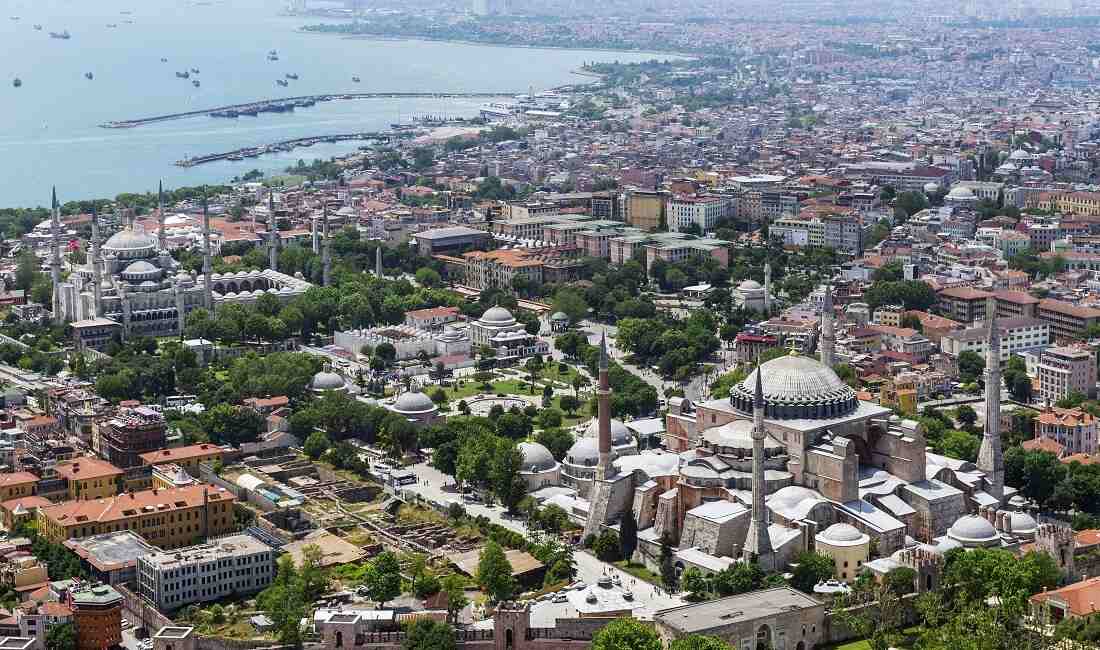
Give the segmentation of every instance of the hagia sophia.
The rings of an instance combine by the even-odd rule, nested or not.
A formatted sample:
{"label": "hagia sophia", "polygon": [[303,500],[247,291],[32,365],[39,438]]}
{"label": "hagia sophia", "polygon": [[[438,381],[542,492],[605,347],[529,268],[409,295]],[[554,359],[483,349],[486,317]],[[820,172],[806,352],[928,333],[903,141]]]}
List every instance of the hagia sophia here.
{"label": "hagia sophia", "polygon": [[[695,567],[712,573],[740,561],[754,561],[767,571],[783,571],[801,551],[819,551],[835,560],[841,580],[853,581],[865,567],[878,575],[900,565],[916,569],[930,589],[944,553],[951,548],[1002,547],[1012,549],[1031,544],[1054,555],[1065,572],[1072,574],[1072,533],[1058,525],[1038,523],[1017,491],[1005,485],[1000,436],[1000,370],[997,358],[986,363],[985,430],[977,463],[969,463],[930,452],[918,422],[902,419],[884,407],[863,400],[832,370],[832,314],[826,308],[818,359],[792,352],[758,366],[724,398],[695,403],[685,398],[671,399],[666,420],[665,449],[639,451],[625,424],[609,418],[606,346],[600,353],[599,414],[558,465],[537,443],[522,446],[527,474],[549,471],[562,485],[544,502],[557,504],[585,524],[585,535],[618,528],[629,508],[640,532],[636,558],[659,570],[662,540],[672,544],[677,568]],[[989,350],[999,350],[997,328],[992,325]]]}

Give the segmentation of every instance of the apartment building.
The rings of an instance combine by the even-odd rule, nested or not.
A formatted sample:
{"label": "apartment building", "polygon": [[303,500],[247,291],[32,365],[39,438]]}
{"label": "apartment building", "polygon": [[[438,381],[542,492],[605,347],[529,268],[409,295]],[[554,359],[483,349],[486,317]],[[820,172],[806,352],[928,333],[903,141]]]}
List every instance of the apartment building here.
{"label": "apartment building", "polygon": [[141,406],[134,408],[120,409],[115,416],[99,424],[99,453],[114,465],[124,470],[142,465],[140,454],[164,448],[166,444],[166,422],[163,414],[148,407]]}
{"label": "apartment building", "polygon": [[1081,454],[1092,455],[1098,452],[1097,429],[1097,419],[1090,414],[1079,409],[1065,409],[1054,407],[1048,407],[1035,419],[1035,439],[1040,440],[1045,439],[1052,440],[1063,446],[1066,455]]}
{"label": "apartment building", "polygon": [[817,219],[805,219],[794,217],[786,217],[775,220],[769,227],[768,233],[771,239],[779,241],[788,246],[801,247],[813,246],[818,247],[825,245],[826,228],[825,223]]}
{"label": "apartment building", "polygon": [[996,291],[994,295],[996,306],[996,314],[998,318],[1007,317],[1035,317],[1040,300],[1023,291]]}
{"label": "apartment building", "polygon": [[899,192],[906,191],[923,191],[926,184],[934,183],[942,187],[948,187],[953,179],[952,171],[910,163],[862,162],[849,165],[843,165],[846,178],[872,184],[892,187]]}
{"label": "apartment building", "polygon": [[8,473],[0,474],[0,502],[21,497],[30,496],[34,494],[39,477],[29,472],[14,472]]}
{"label": "apartment building", "polygon": [[1100,215],[1100,193],[1094,192],[1044,192],[1036,194],[1032,194],[1027,197],[1026,202],[1027,207],[1058,213],[1095,216]]}
{"label": "apartment building", "polygon": [[476,251],[463,254],[465,284],[476,289],[498,288],[511,291],[519,278],[532,285],[548,282],[561,282],[575,279],[580,265],[580,249],[576,247],[509,248],[485,252]]}
{"label": "apartment building", "polygon": [[157,466],[171,464],[177,465],[193,477],[199,477],[199,464],[204,463],[211,463],[224,460],[226,450],[217,445],[209,443],[201,443],[193,445],[159,450],[142,454],[140,457],[144,465]]}
{"label": "apartment building", "polygon": [[235,529],[233,506],[236,496],[222,488],[202,484],[180,488],[147,490],[87,501],[69,501],[52,506],[39,508],[37,520],[39,532],[52,542],[61,543],[67,540],[123,530],[130,530],[140,535],[150,543],[161,548],[176,548],[201,542],[207,538],[227,534]]}
{"label": "apartment building", "polygon": [[111,497],[119,493],[124,471],[108,462],[91,456],[83,456],[59,463],[54,468],[58,479],[64,481],[65,488],[64,497],[68,500],[87,500]]}
{"label": "apartment building", "polygon": [[559,214],[560,210],[558,205],[553,202],[529,202],[531,203],[513,204],[508,204],[504,210],[504,217],[508,220],[516,220],[555,215]]}
{"label": "apartment building", "polygon": [[1086,349],[1074,347],[1053,347],[1043,351],[1037,368],[1039,381],[1039,400],[1052,404],[1072,393],[1078,393],[1094,399],[1097,394],[1096,384],[1097,378],[1096,359],[1094,353]]}
{"label": "apartment building", "polygon": [[1051,328],[1051,335],[1055,341],[1062,341],[1068,339],[1083,339],[1088,328],[1100,322],[1100,310],[1071,304],[1067,302],[1051,299],[1043,299],[1038,304],[1036,313],[1038,318],[1049,323]]}
{"label": "apartment building", "polygon": [[938,295],[938,307],[941,314],[956,321],[963,323],[971,323],[987,319],[987,304],[994,294],[992,293],[967,287],[953,287],[942,290]]}
{"label": "apartment building", "polygon": [[854,215],[827,215],[822,220],[824,227],[824,246],[830,247],[843,254],[857,257],[863,255],[864,241],[864,229],[861,219]]}
{"label": "apartment building", "polygon": [[[1011,356],[1049,345],[1050,341],[1050,326],[1045,322],[1032,317],[1011,317],[996,320],[1000,335],[1000,357],[1002,365],[1006,364]],[[956,360],[962,352],[968,351],[975,352],[984,359],[988,348],[987,338],[989,330],[988,321],[983,325],[944,333],[940,339],[940,348],[943,353]]]}
{"label": "apartment building", "polygon": [[275,552],[270,546],[249,535],[240,534],[220,538],[211,542],[165,552],[154,552],[139,557],[137,563],[137,591],[163,611],[172,611],[188,605],[221,599],[230,595],[246,595],[263,591],[275,577]]}
{"label": "apartment building", "polygon": [[680,232],[696,226],[703,232],[713,229],[719,221],[727,216],[729,211],[729,199],[716,196],[678,196],[669,199],[666,210],[666,217],[669,230]]}

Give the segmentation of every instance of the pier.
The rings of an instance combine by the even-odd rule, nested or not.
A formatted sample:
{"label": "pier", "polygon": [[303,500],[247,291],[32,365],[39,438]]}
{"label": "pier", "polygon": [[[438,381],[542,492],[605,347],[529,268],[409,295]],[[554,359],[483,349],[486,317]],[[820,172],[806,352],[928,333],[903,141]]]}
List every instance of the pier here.
{"label": "pier", "polygon": [[316,103],[340,100],[375,99],[484,99],[514,96],[514,93],[488,92],[431,93],[422,92],[369,92],[365,93],[344,93],[313,95],[261,100],[251,102],[176,113],[102,123],[99,127],[115,129],[133,128],[160,122],[205,116],[234,118],[242,116],[255,116],[263,112],[287,112],[299,108],[312,106]]}
{"label": "pier", "polygon": [[226,160],[242,160],[246,158],[255,158],[265,154],[283,152],[287,152],[299,147],[307,147],[320,143],[331,143],[362,140],[386,140],[397,135],[390,132],[363,132],[357,133],[305,137],[282,141],[257,147],[248,147],[226,152],[209,154],[187,158],[178,161],[174,164],[181,167],[191,167],[208,163]]}

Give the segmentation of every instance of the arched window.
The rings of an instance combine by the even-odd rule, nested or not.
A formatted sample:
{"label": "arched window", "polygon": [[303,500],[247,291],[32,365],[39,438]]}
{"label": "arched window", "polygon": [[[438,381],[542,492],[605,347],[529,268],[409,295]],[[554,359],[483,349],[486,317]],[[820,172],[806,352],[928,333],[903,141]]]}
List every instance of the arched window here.
{"label": "arched window", "polygon": [[342,632],[338,630],[335,634],[335,647],[343,647],[342,644]]}
{"label": "arched window", "polygon": [[513,630],[509,628],[506,631],[505,649],[510,649],[514,647],[514,637]]}
{"label": "arched window", "polygon": [[763,625],[757,630],[756,641],[756,646],[757,650],[771,650],[772,647],[771,642],[771,631],[769,625]]}

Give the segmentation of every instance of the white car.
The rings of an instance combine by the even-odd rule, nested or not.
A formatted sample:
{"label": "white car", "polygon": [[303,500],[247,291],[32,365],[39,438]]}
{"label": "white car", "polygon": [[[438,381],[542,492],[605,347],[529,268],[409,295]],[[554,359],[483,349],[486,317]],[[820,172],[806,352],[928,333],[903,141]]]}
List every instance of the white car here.
{"label": "white car", "polygon": [[552,599],[551,603],[563,603],[568,601],[567,596],[563,593],[557,593]]}

